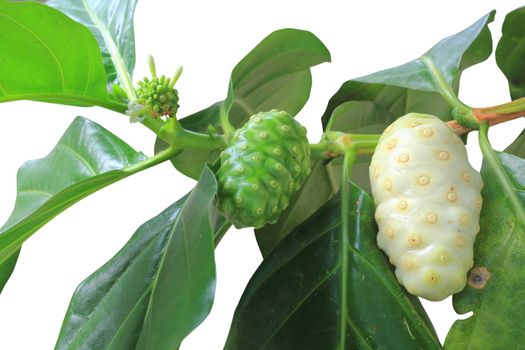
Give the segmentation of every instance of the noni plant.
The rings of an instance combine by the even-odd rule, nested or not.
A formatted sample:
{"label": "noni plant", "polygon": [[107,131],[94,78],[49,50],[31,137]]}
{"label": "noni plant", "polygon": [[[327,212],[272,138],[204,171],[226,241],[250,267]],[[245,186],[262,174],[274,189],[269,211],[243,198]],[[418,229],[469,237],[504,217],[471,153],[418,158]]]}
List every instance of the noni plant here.
{"label": "noni plant", "polygon": [[[216,285],[224,282],[216,274],[215,249],[233,226],[255,236],[263,261],[251,278],[235,310],[225,344],[211,344],[209,348],[248,349],[519,349],[525,332],[525,218],[524,199],[525,139],[524,132],[503,151],[494,150],[487,135],[491,126],[525,117],[525,8],[514,9],[503,18],[502,36],[495,43],[488,28],[496,12],[485,14],[463,30],[443,39],[409,63],[345,81],[328,102],[321,118],[320,140],[308,140],[306,129],[295,119],[312,94],[312,68],[332,59],[327,47],[311,31],[289,28],[272,31],[234,66],[222,100],[209,102],[206,109],[187,114],[184,101],[207,88],[189,92],[180,82],[182,67],[160,74],[151,55],[147,60],[148,76],[134,77],[135,55],[133,20],[136,1],[51,1],[37,2],[0,0],[0,103],[21,100],[100,109],[76,109],[91,114],[106,108],[131,128],[145,127],[156,138],[151,157],[138,151],[104,127],[85,117],[76,117],[46,157],[25,163],[17,172],[16,202],[0,233],[0,302],[12,285],[16,285],[17,261],[25,241],[67,208],[103,188],[163,163],[182,174],[172,175],[164,190],[178,186],[183,174],[196,183],[190,191],[141,226],[115,255],[78,285],[71,298],[54,346],[58,349],[184,349],[183,341],[206,319],[214,302]],[[463,71],[486,60],[494,50],[497,65],[508,81],[509,101],[493,107],[472,107],[458,97]],[[455,311],[460,315],[441,342],[421,300],[439,301],[451,296]],[[165,45],[183,46],[178,39],[191,34],[165,30],[161,19],[149,23]],[[470,163],[466,144],[480,149],[484,161],[478,172]],[[21,141],[33,141],[26,135],[33,125],[24,121]],[[142,202],[127,218],[151,207]],[[183,78],[191,80],[195,72],[188,69]],[[33,309],[24,319],[42,311]],[[153,176],[147,180],[152,184],[160,182]],[[112,211],[121,210],[116,199]]]}

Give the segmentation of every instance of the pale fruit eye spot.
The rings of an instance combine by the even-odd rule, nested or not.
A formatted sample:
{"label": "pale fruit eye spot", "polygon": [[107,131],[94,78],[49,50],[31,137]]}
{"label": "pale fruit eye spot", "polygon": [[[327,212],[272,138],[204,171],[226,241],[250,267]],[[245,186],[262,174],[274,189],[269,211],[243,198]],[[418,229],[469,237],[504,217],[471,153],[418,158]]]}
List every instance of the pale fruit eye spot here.
{"label": "pale fruit eye spot", "polygon": [[297,165],[294,167],[294,171],[296,172],[300,172],[301,169],[299,165]]}
{"label": "pale fruit eye spot", "polygon": [[404,200],[402,200],[398,202],[397,206],[400,210],[404,210],[408,208],[408,202]]}
{"label": "pale fruit eye spot", "polygon": [[410,127],[413,128],[417,126],[421,125],[421,123],[416,121],[412,121],[410,124]]}
{"label": "pale fruit eye spot", "polygon": [[406,259],[405,259],[403,263],[405,268],[409,270],[413,268],[414,266],[414,261],[412,259],[408,258]]}
{"label": "pale fruit eye spot", "polygon": [[444,263],[449,261],[449,257],[448,254],[442,253],[444,254],[441,254],[439,258],[441,262],[443,262]]}
{"label": "pale fruit eye spot", "polygon": [[281,155],[282,153],[282,152],[279,148],[275,148],[273,151],[274,154],[277,155]]}
{"label": "pale fruit eye spot", "polygon": [[433,284],[437,283],[439,281],[439,277],[437,273],[433,272],[430,272],[425,278],[426,281]]}
{"label": "pale fruit eye spot", "polygon": [[375,167],[373,171],[374,178],[378,179],[377,178],[379,177],[380,173],[380,171],[379,167]]}
{"label": "pale fruit eye spot", "polygon": [[276,188],[278,185],[277,181],[273,180],[270,181],[270,186],[274,188]]}
{"label": "pale fruit eye spot", "polygon": [[463,247],[465,244],[465,238],[461,236],[456,240],[456,242],[459,247]]}
{"label": "pale fruit eye spot", "polygon": [[438,154],[438,158],[441,160],[448,160],[449,158],[449,153],[445,151],[440,151]]}
{"label": "pale fruit eye spot", "polygon": [[420,175],[422,176],[419,176],[417,181],[419,185],[425,185],[429,184],[430,180],[429,176],[425,175]]}
{"label": "pale fruit eye spot", "polygon": [[280,171],[283,170],[283,165],[279,163],[276,163],[278,164],[274,164],[276,165],[274,166],[276,170]]}
{"label": "pale fruit eye spot", "polygon": [[289,184],[289,188],[292,189],[293,189],[295,185],[293,181],[290,181]]}
{"label": "pale fruit eye spot", "polygon": [[260,132],[259,135],[260,138],[264,138],[263,139],[268,137],[268,133],[266,132]]}
{"label": "pale fruit eye spot", "polygon": [[401,163],[406,163],[410,160],[410,156],[406,153],[401,154],[398,158],[398,162]]}
{"label": "pale fruit eye spot", "polygon": [[466,171],[464,172],[463,173],[463,179],[467,182],[469,182],[471,178],[470,179],[470,174]]}
{"label": "pale fruit eye spot", "polygon": [[256,161],[260,158],[256,155],[255,155],[250,158],[255,161]]}
{"label": "pale fruit eye spot", "polygon": [[261,187],[257,184],[254,184],[251,186],[253,190],[258,191],[260,188]]}
{"label": "pale fruit eye spot", "polygon": [[423,136],[428,137],[434,136],[433,135],[434,133],[432,129],[428,128],[424,128],[422,132]]}
{"label": "pale fruit eye spot", "polygon": [[394,149],[397,145],[397,140],[393,139],[395,140],[392,140],[388,141],[387,146],[388,150],[390,150]]}
{"label": "pale fruit eye spot", "polygon": [[477,208],[480,209],[481,209],[483,201],[482,198],[479,198],[476,203]]}
{"label": "pale fruit eye spot", "polygon": [[408,241],[409,245],[413,247],[417,247],[417,246],[421,245],[421,238],[418,236],[414,235],[410,237],[409,237]]}
{"label": "pale fruit eye spot", "polygon": [[281,129],[286,132],[290,131],[290,127],[287,125],[283,125],[282,124]]}
{"label": "pale fruit eye spot", "polygon": [[253,121],[257,123],[261,122],[261,118],[257,116],[255,116],[254,118],[253,116]]}
{"label": "pale fruit eye spot", "polygon": [[391,191],[393,187],[391,182],[388,180],[386,180],[383,185],[383,188],[387,191]]}
{"label": "pale fruit eye spot", "polygon": [[437,216],[433,213],[429,213],[427,216],[427,221],[432,224],[436,223],[437,221]]}
{"label": "pale fruit eye spot", "polygon": [[388,227],[385,231],[387,237],[392,240],[395,239],[395,235],[394,230],[390,227]]}
{"label": "pale fruit eye spot", "polygon": [[256,211],[257,216],[258,215],[262,215],[263,213],[263,209],[261,208],[257,208]]}
{"label": "pale fruit eye spot", "polygon": [[457,195],[453,192],[452,191],[447,193],[447,200],[450,202],[455,202],[457,199]]}
{"label": "pale fruit eye spot", "polygon": [[292,149],[293,152],[297,154],[300,153],[299,147],[297,146],[293,146]]}
{"label": "pale fruit eye spot", "polygon": [[461,219],[461,223],[464,225],[468,225],[470,221],[470,217],[467,215],[463,215]]}
{"label": "pale fruit eye spot", "polygon": [[242,198],[240,197],[236,197],[235,200],[238,204],[242,203]]}

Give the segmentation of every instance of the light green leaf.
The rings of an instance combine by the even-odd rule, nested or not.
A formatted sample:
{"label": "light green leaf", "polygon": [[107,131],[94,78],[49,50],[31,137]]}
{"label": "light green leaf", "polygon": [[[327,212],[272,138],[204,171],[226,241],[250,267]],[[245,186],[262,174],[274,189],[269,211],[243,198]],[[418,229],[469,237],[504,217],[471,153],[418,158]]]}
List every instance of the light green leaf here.
{"label": "light green leaf", "polygon": [[12,269],[7,266],[14,266],[15,258],[23,242],[46,223],[76,202],[102,188],[124,178],[168,159],[173,154],[167,151],[149,159],[97,124],[86,119],[78,117],[70,126],[52,151],[44,158],[27,162],[19,169],[17,177],[17,196],[13,211],[5,224],[0,229],[0,281],[6,282]]}
{"label": "light green leaf", "polygon": [[19,100],[31,100],[85,106],[97,105],[122,112],[127,107],[109,100],[106,91],[106,78],[99,48],[96,41],[88,29],[72,20],[60,12],[42,4],[31,2],[13,2],[0,0],[0,63],[0,102]]}
{"label": "light green leaf", "polygon": [[525,55],[525,31],[524,27],[525,19],[525,7],[521,7],[511,12],[507,15],[503,24],[502,32],[502,36],[498,44],[496,51],[496,60],[499,67],[506,76],[508,81],[512,99],[514,100],[525,96],[525,71],[524,67]]}
{"label": "light green leaf", "polygon": [[[98,0],[50,0],[45,3],[55,8],[66,14],[76,21],[84,25],[92,32],[98,43],[101,51],[108,82],[111,83],[118,83],[120,78],[116,73],[120,70],[127,72],[127,75],[132,76],[135,63],[135,49],[133,21],[137,0],[114,0],[110,1]],[[129,82],[125,81],[120,83],[125,84]]]}
{"label": "light green leaf", "polygon": [[[294,116],[302,109],[309,97],[311,88],[311,67],[330,60],[330,53],[324,45],[316,36],[309,32],[295,29],[282,29],[272,33],[264,39],[236,65],[232,73],[227,98],[223,101],[218,102],[201,111],[182,119],[181,124],[186,128],[193,131],[207,133],[209,124],[221,130],[220,118],[221,108],[229,115],[230,120],[234,127],[239,127],[252,115],[260,111],[267,111],[273,109],[283,110]],[[213,161],[217,154],[195,150],[183,152],[172,161],[175,167],[186,175],[196,179],[206,161]]]}
{"label": "light green leaf", "polygon": [[76,290],[65,318],[56,349],[177,349],[185,336],[195,328],[209,313],[214,297],[215,283],[214,236],[219,236],[227,230],[229,225],[222,217],[218,216],[212,204],[216,189],[215,177],[210,169],[206,167],[196,187],[187,195],[139,228],[127,244],[108,262],[83,282]]}

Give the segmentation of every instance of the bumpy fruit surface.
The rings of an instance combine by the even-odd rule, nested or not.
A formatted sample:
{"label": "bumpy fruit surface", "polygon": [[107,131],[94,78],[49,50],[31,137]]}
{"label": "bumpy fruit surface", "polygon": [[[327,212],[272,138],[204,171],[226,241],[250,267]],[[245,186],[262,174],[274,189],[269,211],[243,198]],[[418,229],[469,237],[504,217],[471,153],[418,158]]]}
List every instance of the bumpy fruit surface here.
{"label": "bumpy fruit surface", "polygon": [[259,113],[251,117],[245,125],[235,132],[230,144],[221,154],[221,165],[216,174],[218,181],[218,208],[237,228],[248,227],[261,227],[268,223],[276,222],[281,212],[288,206],[290,198],[300,187],[303,181],[310,172],[310,153],[308,141],[306,137],[306,129],[297,122],[287,113],[273,110],[269,112]]}
{"label": "bumpy fruit surface", "polygon": [[138,95],[137,102],[144,106],[146,109],[148,114],[154,118],[161,116],[167,116],[171,117],[175,116],[179,106],[178,103],[179,98],[177,90],[173,88],[170,79],[164,76],[159,77],[155,77],[151,79],[146,78],[138,83],[137,94]]}
{"label": "bumpy fruit surface", "polygon": [[482,203],[480,192],[483,185],[480,174],[469,165],[465,145],[446,123],[433,116],[413,113],[400,118],[387,128],[380,139],[371,162],[370,173],[373,194],[376,205],[376,218],[379,228],[377,239],[378,245],[388,256],[392,264],[396,266],[395,272],[399,282],[412,294],[434,301],[441,300],[462,290],[466,283],[466,274],[473,264],[473,244],[479,229],[479,215]]}

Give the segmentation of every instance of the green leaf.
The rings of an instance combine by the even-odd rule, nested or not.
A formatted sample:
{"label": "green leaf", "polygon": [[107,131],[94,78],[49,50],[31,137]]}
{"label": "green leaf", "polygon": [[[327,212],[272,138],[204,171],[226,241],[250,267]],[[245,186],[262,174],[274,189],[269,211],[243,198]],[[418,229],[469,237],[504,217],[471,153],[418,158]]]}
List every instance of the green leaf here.
{"label": "green leaf", "polygon": [[375,238],[377,231],[373,218],[373,200],[363,191],[352,184],[349,188],[329,202],[276,246],[265,259],[248,284],[235,313],[225,349],[389,349],[439,349],[440,345],[431,324],[417,298],[409,295],[397,282],[391,267],[377,247]]}
{"label": "green leaf", "polygon": [[288,207],[280,216],[279,220],[274,224],[267,225],[259,229],[255,230],[256,237],[259,248],[263,256],[267,256],[270,252],[280,241],[314,213],[332,197],[339,189],[337,178],[330,164],[323,164],[326,162],[320,160],[313,161],[311,166],[312,172],[306,179],[301,188],[292,198]]}
{"label": "green leaf", "polygon": [[86,26],[93,34],[97,41],[101,51],[108,82],[111,83],[118,83],[119,81],[117,73],[119,69],[126,71],[130,77],[133,73],[135,62],[135,49],[133,21],[137,0],[119,0],[115,1],[93,0],[51,0],[46,2],[46,4],[55,8],[66,14],[76,21]]}
{"label": "green leaf", "polygon": [[522,158],[525,158],[525,131],[524,129],[521,133],[511,145],[509,145],[505,152],[518,156]]}
{"label": "green leaf", "polygon": [[125,110],[126,106],[110,101],[106,91],[106,78],[98,44],[88,29],[72,20],[60,12],[49,7],[35,2],[13,2],[0,0],[0,63],[0,102],[19,100],[30,100],[84,106],[97,105],[119,111]]}
{"label": "green leaf", "polygon": [[167,151],[149,159],[97,124],[79,116],[69,127],[56,146],[45,158],[27,162],[19,169],[17,177],[17,195],[14,209],[4,226],[0,228],[0,282],[5,282],[14,267],[15,258],[23,242],[41,227],[63,211],[83,198],[104,187],[165,160],[172,155]]}
{"label": "green leaf", "polygon": [[[234,127],[239,127],[252,115],[257,112],[275,109],[287,111],[290,115],[294,116],[302,109],[309,97],[311,86],[311,75],[310,68],[321,63],[330,61],[330,53],[324,45],[316,36],[309,32],[295,29],[282,29],[272,33],[264,39],[246,56],[237,64],[232,73],[227,98],[223,101],[218,102],[203,110],[180,120],[182,126],[193,131],[207,133],[209,124],[221,129],[220,119],[221,107],[229,116],[230,120]],[[186,175],[196,179],[206,161],[213,161],[217,155],[204,151],[185,151],[172,160],[175,167]]]}
{"label": "green leaf", "polygon": [[[336,130],[351,133],[382,133],[385,128],[398,118],[410,112],[424,113],[434,115],[445,121],[452,119],[452,106],[454,95],[458,90],[461,73],[469,67],[483,61],[489,56],[492,50],[492,43],[488,25],[493,19],[495,12],[491,12],[463,31],[442,40],[421,57],[406,64],[345,82],[331,99],[322,117],[324,130]],[[365,189],[369,190],[368,168],[370,159],[362,156],[355,164],[361,170],[353,172],[352,179]]]}
{"label": "green leaf", "polygon": [[[481,214],[480,231],[475,243],[474,252],[475,259],[473,268],[469,273],[467,286],[461,293],[454,296],[454,308],[460,315],[473,310],[473,315],[466,319],[455,321],[446,339],[445,348],[450,349],[515,349],[525,333],[525,294],[525,271],[523,267],[525,263],[525,222],[523,212],[525,201],[525,160],[510,154],[497,152],[496,161],[502,165],[507,181],[513,192],[509,196],[502,188],[502,182],[498,180],[497,175],[486,163],[482,168],[482,177],[485,184],[482,194],[484,202]],[[510,197],[514,197],[519,204],[521,215],[517,211]]]}
{"label": "green leaf", "polygon": [[185,336],[195,328],[208,315],[213,301],[215,286],[214,234],[218,235],[228,229],[229,225],[222,217],[218,216],[212,204],[216,189],[215,177],[207,166],[196,187],[187,195],[139,228],[128,242],[113,258],[79,285],[73,297],[63,324],[56,348],[61,349],[177,349]]}
{"label": "green leaf", "polygon": [[521,7],[507,14],[502,29],[502,36],[498,44],[496,51],[496,60],[499,67],[508,79],[511,96],[513,100],[518,98],[525,97],[525,71],[523,62],[525,61],[525,33],[523,24],[525,21],[525,7]]}

